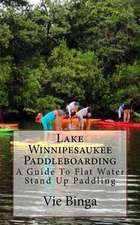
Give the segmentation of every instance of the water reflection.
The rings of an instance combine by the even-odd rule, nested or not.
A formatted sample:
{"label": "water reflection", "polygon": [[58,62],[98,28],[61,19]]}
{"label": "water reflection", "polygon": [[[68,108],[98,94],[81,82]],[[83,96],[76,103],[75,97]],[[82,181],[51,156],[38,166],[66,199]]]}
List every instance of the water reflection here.
{"label": "water reflection", "polygon": [[12,216],[13,212],[13,206],[12,188],[13,190],[12,183],[13,178],[12,175],[12,170],[13,156],[12,152],[10,148],[10,142],[12,139],[11,135],[4,136],[0,136],[0,225],[7,225],[11,224],[16,225],[20,224],[29,225],[31,224],[36,225],[45,225],[43,224],[52,225],[82,225],[124,225],[140,225],[140,153],[139,149],[140,143],[140,130],[133,130],[129,129],[131,130],[127,130],[128,157],[128,218],[96,218],[98,219],[92,218],[52,218],[48,219],[44,218],[38,218],[34,219],[30,218],[15,218]]}

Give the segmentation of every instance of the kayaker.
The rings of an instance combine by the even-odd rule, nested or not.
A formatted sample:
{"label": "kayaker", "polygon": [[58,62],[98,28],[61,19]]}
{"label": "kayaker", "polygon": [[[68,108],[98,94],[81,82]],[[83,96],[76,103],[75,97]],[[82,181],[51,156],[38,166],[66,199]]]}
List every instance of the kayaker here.
{"label": "kayaker", "polygon": [[130,104],[124,104],[123,111],[123,122],[127,122],[128,124],[130,122],[131,112],[131,108]]}
{"label": "kayaker", "polygon": [[72,102],[66,106],[66,109],[68,113],[69,118],[70,118],[74,115],[76,115],[74,114],[78,111],[80,104],[79,106],[79,102],[74,101]]}
{"label": "kayaker", "polygon": [[64,115],[64,111],[62,110],[55,110],[53,111],[52,111],[43,116],[43,114],[42,113],[38,113],[38,115],[36,117],[35,121],[42,124],[44,130],[53,130],[53,126],[54,122],[57,122],[57,128],[58,126],[58,122],[59,124],[59,129],[62,129],[62,119]]}
{"label": "kayaker", "polygon": [[124,103],[122,104],[121,104],[118,110],[118,118],[121,119],[123,113],[123,122],[130,122],[131,112],[131,105],[129,104]]}
{"label": "kayaker", "polygon": [[42,113],[40,111],[35,118],[35,122],[37,123],[41,123]]}
{"label": "kayaker", "polygon": [[91,111],[90,107],[85,107],[87,108],[84,108],[80,110],[77,112],[76,113],[76,117],[77,117],[79,121],[79,125],[80,129],[83,129],[84,127],[84,117],[88,118],[87,119],[91,117]]}
{"label": "kayaker", "polygon": [[121,119],[123,112],[124,103],[120,105],[118,111],[118,118]]}

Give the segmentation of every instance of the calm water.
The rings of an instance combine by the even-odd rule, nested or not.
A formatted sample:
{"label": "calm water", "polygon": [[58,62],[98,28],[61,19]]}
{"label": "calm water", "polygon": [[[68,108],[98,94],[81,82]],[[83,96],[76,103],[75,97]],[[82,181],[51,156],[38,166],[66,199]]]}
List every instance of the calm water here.
{"label": "calm water", "polygon": [[[105,218],[107,219],[99,218],[98,219],[92,218],[60,218],[53,218],[49,219],[43,218],[39,219],[21,218],[15,218],[12,216],[13,212],[13,200],[12,193],[13,189],[12,184],[13,179],[12,174],[13,155],[12,150],[10,146],[10,142],[12,139],[12,135],[0,135],[0,225],[6,225],[11,224],[15,225],[19,224],[23,224],[44,225],[42,224],[53,225],[66,225],[64,224],[71,225],[92,225],[90,224],[97,225],[136,225],[140,224],[140,130],[127,130],[127,139],[128,149],[127,147],[128,155],[128,218]],[[24,128],[28,129],[32,125],[28,123],[29,124],[24,124]]]}

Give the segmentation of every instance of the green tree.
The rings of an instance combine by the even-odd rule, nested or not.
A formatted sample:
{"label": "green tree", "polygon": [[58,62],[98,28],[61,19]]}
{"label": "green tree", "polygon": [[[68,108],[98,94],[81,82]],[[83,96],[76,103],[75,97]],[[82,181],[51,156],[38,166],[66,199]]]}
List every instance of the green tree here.
{"label": "green tree", "polygon": [[54,96],[64,100],[65,103],[74,96],[84,105],[96,105],[97,109],[101,108],[101,103],[105,93],[107,92],[107,84],[103,77],[101,69],[97,58],[93,52],[89,52],[83,53],[79,51],[72,49],[71,50],[67,47],[65,42],[62,42],[59,46],[54,49],[48,61],[49,69],[49,75],[47,84],[46,88],[50,87],[49,88],[49,94],[53,93]]}
{"label": "green tree", "polygon": [[117,70],[113,77],[112,81],[112,85],[113,89],[111,101],[110,108],[114,110],[118,108],[119,105],[124,102],[126,103],[130,103],[133,98],[140,98],[140,62],[138,61],[137,61],[132,65],[123,64],[119,66],[118,66]]}
{"label": "green tree", "polygon": [[125,62],[128,63],[133,62],[137,56],[138,50],[135,42],[139,43],[140,28],[137,23],[135,19],[135,12],[131,0],[102,0],[98,1],[94,0],[81,0],[79,1],[73,0],[70,6],[70,13],[68,19],[71,27],[70,28],[69,45],[75,48],[79,48],[83,51],[94,50],[96,54],[102,62],[103,68],[106,75],[111,74],[115,71],[117,65]]}
{"label": "green tree", "polygon": [[1,58],[0,67],[0,82],[1,86],[0,91],[0,107],[8,107],[9,105],[9,101],[8,90],[9,92],[8,88],[8,84],[10,79],[11,71],[11,66],[10,59],[6,58]]}
{"label": "green tree", "polygon": [[9,6],[15,7],[20,6],[25,6],[29,3],[28,2],[27,0],[1,0],[0,3],[1,3],[6,6],[8,7]]}
{"label": "green tree", "polygon": [[21,111],[29,109],[37,111],[47,111],[56,108],[62,107],[74,96],[84,105],[89,104],[94,105],[95,110],[104,114],[116,109],[123,100],[127,101],[139,94],[140,37],[140,4],[139,0],[74,0],[67,1],[51,0],[42,0],[38,6],[32,7],[27,0],[2,0],[0,11],[0,78],[1,82],[0,97],[0,105],[7,106],[11,109],[17,109]]}

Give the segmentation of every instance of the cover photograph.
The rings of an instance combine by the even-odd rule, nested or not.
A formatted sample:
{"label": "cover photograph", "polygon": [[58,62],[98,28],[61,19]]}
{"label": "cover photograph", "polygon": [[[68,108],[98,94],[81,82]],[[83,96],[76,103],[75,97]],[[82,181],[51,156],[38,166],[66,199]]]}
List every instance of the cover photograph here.
{"label": "cover photograph", "polygon": [[140,220],[140,79],[140,0],[0,0],[0,7],[0,124],[0,225],[131,225],[140,225]]}

